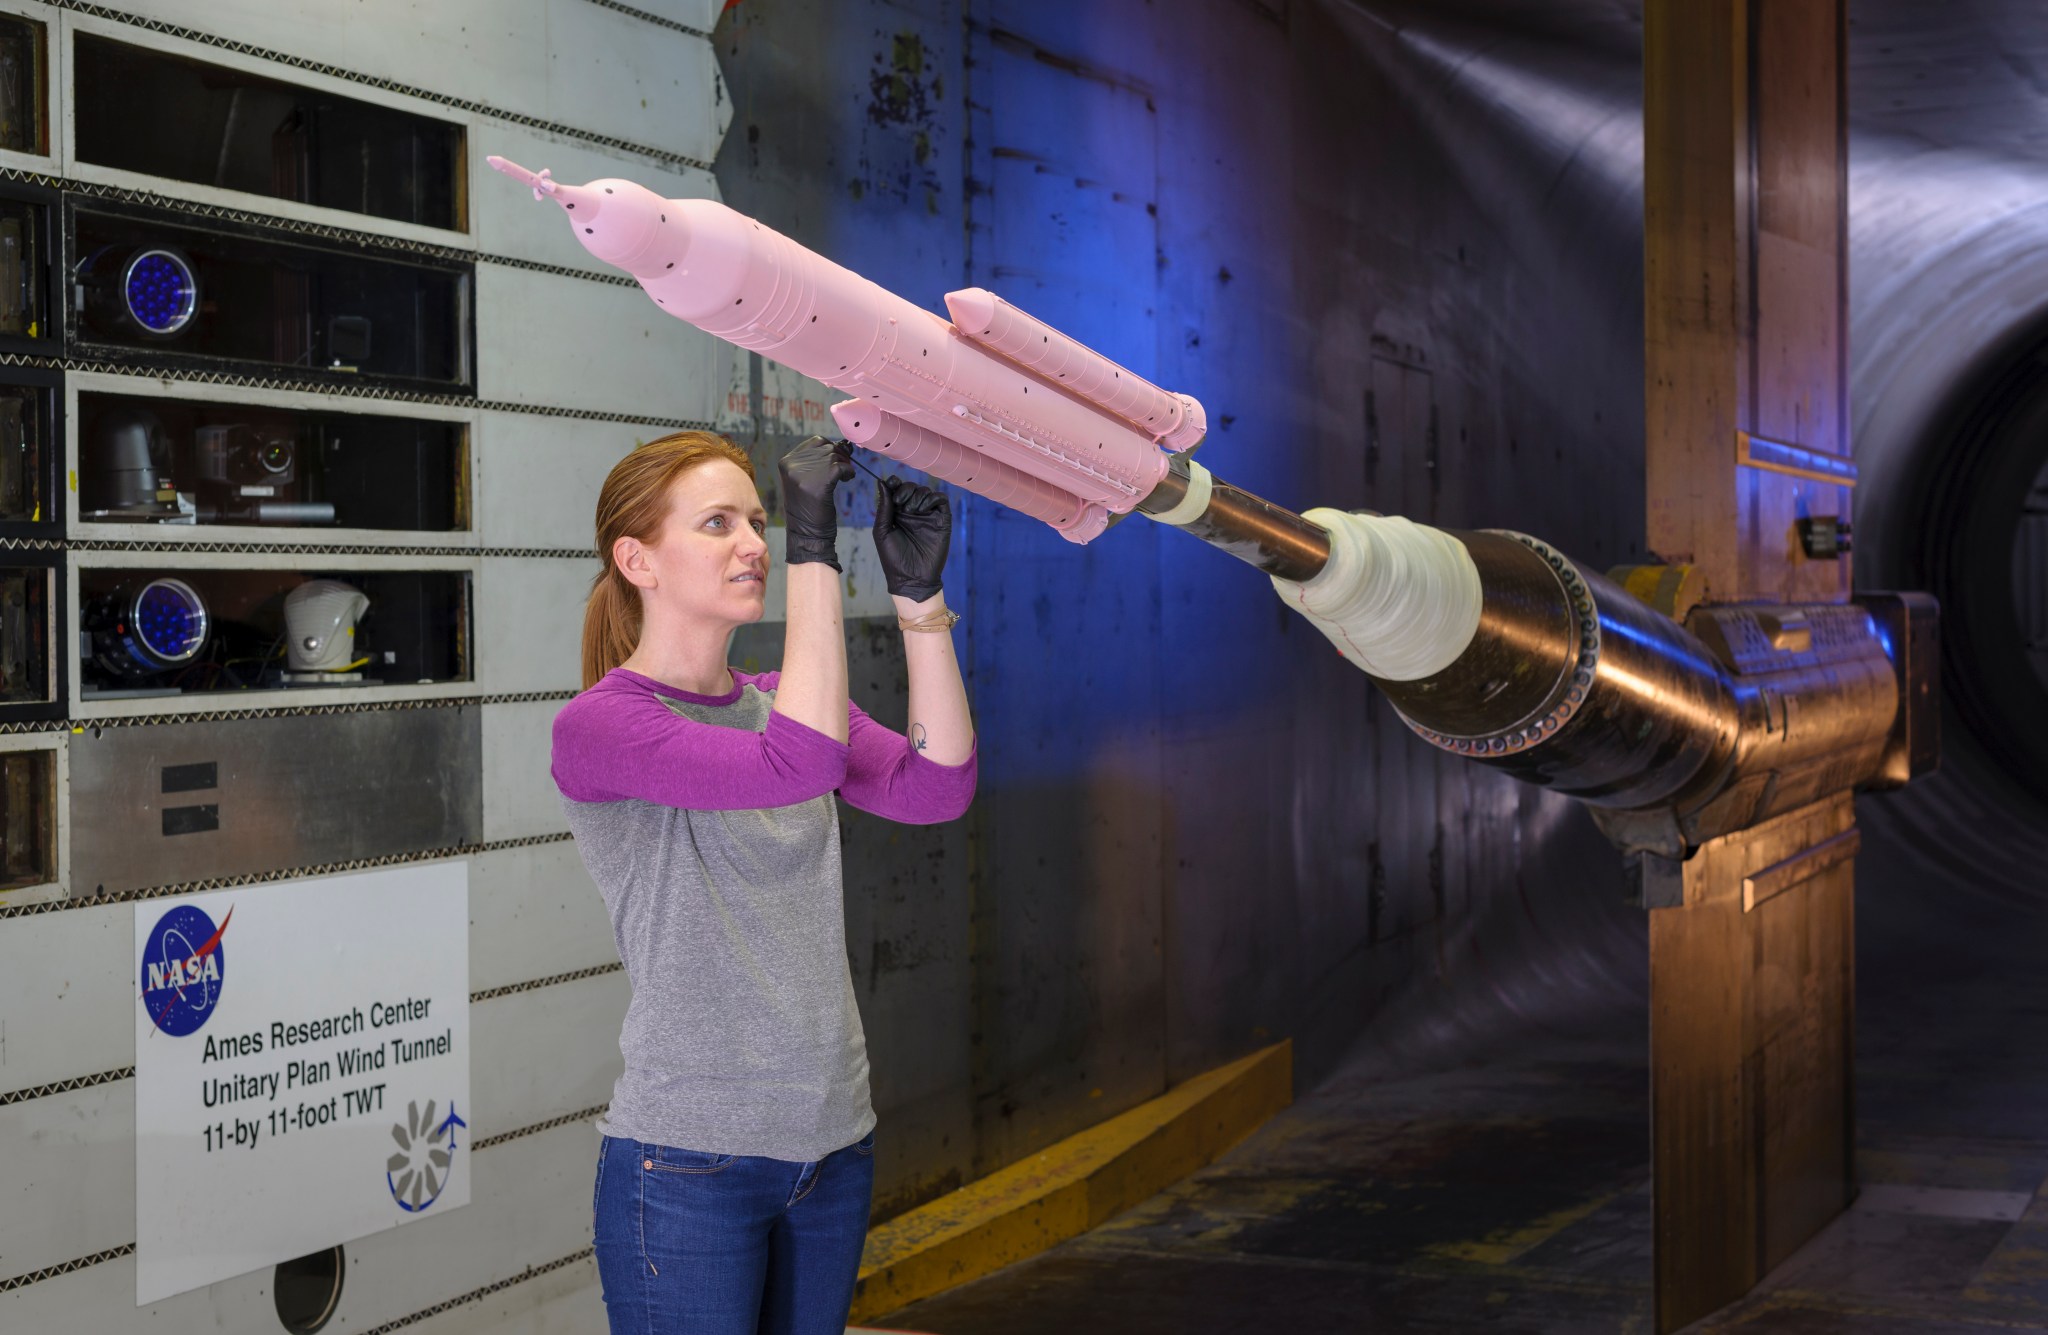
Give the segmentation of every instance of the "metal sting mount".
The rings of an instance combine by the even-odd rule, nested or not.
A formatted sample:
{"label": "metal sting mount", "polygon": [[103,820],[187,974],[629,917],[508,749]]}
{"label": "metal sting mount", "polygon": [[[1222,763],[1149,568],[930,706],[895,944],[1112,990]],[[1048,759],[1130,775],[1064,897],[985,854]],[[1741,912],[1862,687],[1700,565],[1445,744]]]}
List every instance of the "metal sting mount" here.
{"label": "metal sting mount", "polygon": [[[1673,903],[1676,865],[1703,843],[1843,791],[1897,787],[1933,769],[1938,760],[1938,608],[1931,595],[1868,593],[1848,604],[1712,606],[1661,610],[1533,537],[1496,531],[1455,532],[1479,569],[1484,600],[1478,631],[1464,653],[1443,671],[1416,681],[1375,680],[1414,732],[1447,751],[1581,800],[1631,862],[1647,908]],[[1215,481],[1209,506],[1176,526],[1276,576],[1302,582],[1317,575],[1329,555],[1328,533],[1295,513]],[[1177,457],[1166,480],[1139,507],[1165,512],[1185,501],[1191,469]],[[1657,579],[1644,586],[1682,588],[1682,579]]]}

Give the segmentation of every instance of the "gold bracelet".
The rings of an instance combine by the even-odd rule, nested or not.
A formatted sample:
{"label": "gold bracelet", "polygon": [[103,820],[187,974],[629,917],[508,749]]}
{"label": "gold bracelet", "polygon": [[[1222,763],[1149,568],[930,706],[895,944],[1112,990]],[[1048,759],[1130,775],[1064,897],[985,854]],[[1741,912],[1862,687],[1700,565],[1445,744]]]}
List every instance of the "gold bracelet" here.
{"label": "gold bracelet", "polygon": [[915,620],[908,620],[898,617],[899,628],[905,631],[932,632],[947,632],[962,618],[950,609],[942,608]]}

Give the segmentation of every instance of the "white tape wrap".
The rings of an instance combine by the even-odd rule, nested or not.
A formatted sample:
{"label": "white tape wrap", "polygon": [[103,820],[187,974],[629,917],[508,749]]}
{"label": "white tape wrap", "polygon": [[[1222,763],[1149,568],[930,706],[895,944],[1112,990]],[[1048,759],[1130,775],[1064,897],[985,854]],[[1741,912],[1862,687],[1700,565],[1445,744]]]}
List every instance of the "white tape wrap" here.
{"label": "white tape wrap", "polygon": [[1189,480],[1183,499],[1169,510],[1148,515],[1156,521],[1177,526],[1186,525],[1201,517],[1208,509],[1212,496],[1212,475],[1201,464],[1188,460]]}
{"label": "white tape wrap", "polygon": [[1464,545],[1446,533],[1399,518],[1356,515],[1329,509],[1312,509],[1303,516],[1330,531],[1331,553],[1327,566],[1305,584],[1274,577],[1275,590],[1330,639],[1347,659],[1375,677],[1406,681],[1430,676],[1451,664],[1471,642],[1478,626],[1483,595],[1476,567]]}

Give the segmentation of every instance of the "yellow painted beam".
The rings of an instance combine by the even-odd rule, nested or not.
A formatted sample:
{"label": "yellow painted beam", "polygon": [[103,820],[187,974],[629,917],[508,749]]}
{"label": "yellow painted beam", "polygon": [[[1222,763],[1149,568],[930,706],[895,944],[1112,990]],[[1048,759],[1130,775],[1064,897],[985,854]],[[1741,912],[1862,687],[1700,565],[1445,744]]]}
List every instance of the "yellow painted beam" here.
{"label": "yellow painted beam", "polygon": [[850,1319],[865,1321],[1030,1257],[1098,1225],[1214,1160],[1292,1102],[1291,1042],[1283,1042],[1191,1079],[1150,1101],[871,1230],[856,1288]]}

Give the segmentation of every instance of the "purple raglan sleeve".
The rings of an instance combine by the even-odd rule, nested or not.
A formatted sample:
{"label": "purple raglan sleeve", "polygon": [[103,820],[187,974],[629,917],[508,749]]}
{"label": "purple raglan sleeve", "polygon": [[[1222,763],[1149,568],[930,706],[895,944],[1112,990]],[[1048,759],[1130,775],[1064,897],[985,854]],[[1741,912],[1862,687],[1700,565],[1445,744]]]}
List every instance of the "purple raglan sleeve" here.
{"label": "purple raglan sleeve", "polygon": [[906,824],[937,824],[955,819],[967,812],[976,788],[979,746],[958,766],[940,765],[916,750],[904,735],[885,727],[850,702],[849,748],[845,780],[838,792],[849,804],[884,818]]}
{"label": "purple raglan sleeve", "polygon": [[846,779],[849,747],[779,713],[771,713],[762,733],[723,727],[678,716],[651,694],[599,686],[576,697],[557,716],[553,727],[552,774],[562,794],[575,802],[602,802],[637,799],[672,807],[697,810],[739,810],[791,806],[839,789]]}

